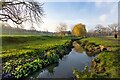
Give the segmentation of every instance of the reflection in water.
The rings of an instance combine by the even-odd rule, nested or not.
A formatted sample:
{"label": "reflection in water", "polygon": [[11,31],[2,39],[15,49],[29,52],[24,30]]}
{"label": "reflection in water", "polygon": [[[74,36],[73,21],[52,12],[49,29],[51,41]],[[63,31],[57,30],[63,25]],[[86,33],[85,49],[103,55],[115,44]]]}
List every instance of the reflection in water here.
{"label": "reflection in water", "polygon": [[[74,49],[76,52],[83,53],[84,51],[84,50],[75,40],[73,43]],[[97,54],[98,53],[95,54],[87,52],[86,51],[87,56],[92,57],[92,56],[96,56]]]}
{"label": "reflection in water", "polygon": [[56,66],[57,68],[58,64],[54,64],[52,65],[51,65],[42,70],[42,72],[40,72],[39,76],[38,74],[38,79],[41,75],[42,76],[44,77],[44,75],[49,76],[55,75],[54,74],[55,71],[54,70]]}
{"label": "reflection in water", "polygon": [[51,66],[47,67],[47,71],[52,75],[54,75],[54,69],[57,65],[58,67],[58,64],[52,64],[54,65],[49,65]]}
{"label": "reflection in water", "polygon": [[76,52],[78,49],[78,47],[76,51],[76,49],[72,49],[72,50],[69,54],[64,56],[60,61],[59,59],[59,62],[56,66],[55,64],[47,67],[46,68],[42,70],[42,73],[41,71],[37,72],[35,72],[37,73],[30,76],[28,77],[33,77],[37,78],[35,77],[42,78],[67,78],[74,77],[74,75],[72,73],[72,69],[75,68],[81,71],[83,70],[86,65],[88,65],[88,68],[91,64],[91,60],[96,57],[90,57],[86,54],[87,53],[83,51],[83,49],[79,49],[80,50],[81,50],[81,54],[78,52]]}
{"label": "reflection in water", "polygon": [[74,48],[76,52],[83,53],[84,50],[83,49],[75,40],[73,43]]}

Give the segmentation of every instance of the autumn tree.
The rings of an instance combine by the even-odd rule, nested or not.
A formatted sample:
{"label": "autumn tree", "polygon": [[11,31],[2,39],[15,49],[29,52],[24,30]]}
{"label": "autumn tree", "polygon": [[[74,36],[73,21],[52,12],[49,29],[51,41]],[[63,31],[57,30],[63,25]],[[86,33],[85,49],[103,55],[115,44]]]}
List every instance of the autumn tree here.
{"label": "autumn tree", "polygon": [[86,29],[84,24],[80,23],[80,24],[75,25],[72,30],[72,34],[75,36],[85,37],[86,35]]}
{"label": "autumn tree", "polygon": [[44,12],[42,6],[44,5],[41,3],[39,3],[33,0],[28,1],[24,0],[4,0],[0,1],[0,21],[4,21],[2,22],[6,21],[7,22],[9,20],[16,24],[20,25],[21,24],[24,22],[26,22],[26,21],[32,24],[34,23],[38,23],[42,22],[41,18],[42,18]]}
{"label": "autumn tree", "polygon": [[56,29],[57,33],[61,36],[64,36],[67,29],[67,25],[64,23],[60,23],[57,27]]}

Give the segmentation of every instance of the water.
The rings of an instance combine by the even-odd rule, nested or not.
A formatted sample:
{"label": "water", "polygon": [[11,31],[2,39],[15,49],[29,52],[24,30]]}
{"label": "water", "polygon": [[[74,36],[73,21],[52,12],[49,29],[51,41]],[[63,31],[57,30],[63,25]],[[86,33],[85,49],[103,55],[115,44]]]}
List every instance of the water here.
{"label": "water", "polygon": [[80,71],[82,71],[86,65],[87,65],[89,68],[91,64],[91,60],[96,57],[91,57],[86,54],[86,52],[76,52],[73,48],[72,50],[69,54],[64,56],[61,60],[60,59],[58,64],[54,64],[47,67],[41,71],[36,72],[36,73],[29,76],[29,77],[36,78],[69,78],[74,77],[73,73],[72,72],[73,69],[75,68],[79,70]]}

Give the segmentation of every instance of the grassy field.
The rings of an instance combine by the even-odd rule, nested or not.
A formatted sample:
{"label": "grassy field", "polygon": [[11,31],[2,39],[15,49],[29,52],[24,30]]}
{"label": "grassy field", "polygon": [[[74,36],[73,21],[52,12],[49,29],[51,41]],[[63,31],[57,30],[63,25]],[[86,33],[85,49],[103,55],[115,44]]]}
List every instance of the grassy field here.
{"label": "grassy field", "polygon": [[[0,36],[0,37],[2,40],[2,57],[3,73],[6,77],[6,75],[14,75],[15,78],[18,78],[27,76],[31,73],[36,71],[37,69],[41,69],[46,66],[53,63],[58,62],[61,53],[61,55],[67,51],[64,45],[68,41],[70,41],[71,37],[67,36],[62,38],[57,36],[51,36],[27,35],[29,36],[23,35],[15,35],[9,36],[3,35],[5,36]],[[120,65],[119,59],[120,55],[120,45],[118,44],[120,39],[120,38],[116,39],[115,39],[112,37],[90,37],[88,38],[84,38],[81,40],[79,41],[83,41],[87,40],[88,42],[92,42],[98,45],[103,45],[101,46],[109,47],[111,51],[104,51],[99,54],[97,58],[100,59],[100,63],[99,64],[98,69],[100,69],[104,66],[106,70],[104,73],[96,74],[94,70],[94,69],[91,68],[91,73],[89,73],[89,76],[85,74],[81,76],[85,78],[102,77],[109,77],[113,78],[120,77],[119,75],[120,75],[119,71],[120,69],[119,65]],[[12,77],[14,76],[10,76]],[[53,48],[55,49],[52,49]],[[56,54],[57,53],[59,54]]]}
{"label": "grassy field", "polygon": [[[64,50],[62,45],[63,45],[68,41],[70,40],[70,37],[67,36],[62,38],[57,36],[40,36],[36,35],[38,36],[33,35],[29,36],[23,35],[21,36],[14,35],[12,36],[2,36],[0,37],[2,40],[2,60],[3,70],[3,74],[7,75],[10,74],[14,75],[15,78],[17,78],[28,76],[28,74],[35,71],[39,68],[41,69],[43,67],[50,64],[55,62],[58,61],[59,57],[59,54],[56,54],[55,50],[51,50],[52,48],[59,47],[59,50],[62,51]],[[63,54],[62,52],[61,54]],[[27,68],[28,66],[28,70]],[[46,51],[47,50],[49,51]]]}
{"label": "grassy field", "polygon": [[33,49],[40,48],[40,49],[56,45],[60,44],[58,45],[60,45],[64,43],[65,41],[69,39],[69,37],[66,37],[61,39],[60,37],[54,36],[28,36],[24,35],[22,36],[4,36],[0,37],[2,38],[2,49],[3,51],[13,49]]}
{"label": "grassy field", "polygon": [[[89,42],[96,43],[94,44],[105,46],[105,47],[109,47],[110,51],[102,51],[102,52],[98,54],[97,58],[92,61],[94,62],[95,60],[99,60],[100,62],[96,64],[94,63],[92,64],[96,65],[95,68],[91,67],[90,72],[86,69],[88,68],[85,68],[85,70],[83,72],[77,71],[74,72],[76,76],[76,77],[89,78],[116,78],[120,77],[120,61],[119,63],[120,59],[120,53],[119,55],[120,51],[120,47],[119,42],[120,42],[120,38],[116,39],[112,37],[88,37],[90,38],[85,38],[80,41],[85,41],[87,40]],[[104,67],[104,72],[102,72],[102,70]],[[97,74],[96,72],[97,70]]]}
{"label": "grassy field", "polygon": [[62,39],[60,37],[54,36],[28,36],[24,35],[26,36],[4,36],[0,37],[2,38],[2,53],[5,53],[1,56],[3,56],[2,58],[6,57],[10,56],[8,57],[12,56],[12,57],[17,55],[18,56],[24,54],[28,52],[30,52],[36,49],[41,49],[39,50],[44,51],[45,49],[53,47],[59,45],[63,45],[69,38],[70,37],[66,37]]}

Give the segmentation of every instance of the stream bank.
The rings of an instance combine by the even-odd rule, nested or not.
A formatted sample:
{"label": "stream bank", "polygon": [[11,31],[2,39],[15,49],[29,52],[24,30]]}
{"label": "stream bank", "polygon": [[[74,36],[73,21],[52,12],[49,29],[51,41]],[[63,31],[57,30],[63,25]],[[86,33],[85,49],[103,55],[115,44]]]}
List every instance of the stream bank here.
{"label": "stream bank", "polygon": [[[24,59],[24,57],[17,60],[16,61],[12,60],[9,61],[4,64],[2,75],[2,79],[8,79],[12,78],[13,80],[13,78],[20,79],[24,78],[33,73],[37,71],[38,70],[40,70],[47,66],[52,65],[50,64],[58,63],[59,59],[63,57],[63,56],[67,54],[71,51],[71,47],[69,43],[71,42],[67,41],[64,45],[57,45],[53,47],[47,49],[43,51],[39,49],[35,49],[34,51],[30,52],[25,55],[25,62],[23,61]],[[12,65],[13,62],[16,65]]]}
{"label": "stream bank", "polygon": [[[73,73],[77,79],[80,78],[103,78],[111,76],[110,75],[110,73],[106,72],[106,67],[105,66],[106,62],[105,60],[103,64],[103,60],[100,59],[101,54],[102,52],[102,56],[104,52],[108,52],[112,51],[110,50],[112,49],[106,46],[100,45],[96,45],[96,44],[92,42],[89,42],[86,40],[82,41],[77,41],[77,43],[79,43],[84,49],[85,51],[86,49],[86,53],[90,56],[90,55],[93,56],[99,55],[97,57],[93,59],[91,65],[89,69],[87,65],[83,70],[84,71],[82,71],[75,69],[74,68]],[[106,55],[108,53],[104,54]]]}
{"label": "stream bank", "polygon": [[49,65],[49,66],[44,68],[41,70],[40,70],[33,74],[28,77],[28,78],[32,79],[41,78],[74,78],[75,76],[73,74],[73,69],[75,68],[81,71],[83,70],[85,66],[88,66],[90,69],[91,63],[91,61],[97,56],[91,56],[87,55],[87,54],[78,43],[75,42],[74,41],[72,46],[75,48],[71,48],[73,49],[69,52],[70,53],[65,55],[61,58],[63,59],[59,59],[59,62],[55,64]]}

